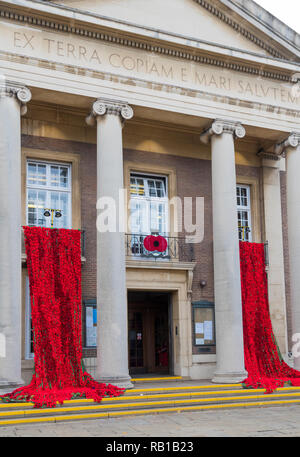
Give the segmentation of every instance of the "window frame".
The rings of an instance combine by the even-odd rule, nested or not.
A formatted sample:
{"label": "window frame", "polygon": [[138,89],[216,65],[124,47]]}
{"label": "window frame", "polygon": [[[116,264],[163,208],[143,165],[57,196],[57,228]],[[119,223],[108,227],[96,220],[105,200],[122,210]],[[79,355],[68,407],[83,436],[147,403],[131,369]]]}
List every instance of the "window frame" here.
{"label": "window frame", "polygon": [[[68,196],[68,213],[67,218],[68,222],[67,226],[62,228],[72,229],[73,225],[72,215],[73,195],[73,189],[72,176],[73,170],[72,163],[53,160],[47,160],[35,158],[31,158],[31,157],[27,155],[25,163],[25,206],[25,215],[26,225],[28,225],[28,190],[46,191],[46,200],[48,200],[50,192],[55,192],[66,193]],[[50,171],[51,166],[60,166],[68,169],[68,188],[56,187],[52,186],[48,184],[51,176]],[[28,170],[28,166],[30,163],[40,165],[46,165],[46,185],[44,186],[32,184],[29,184]],[[50,218],[47,218],[46,219],[46,225],[43,227],[50,228]],[[46,203],[46,208],[50,206]],[[53,208],[56,209],[62,209],[60,208]],[[47,220],[49,219],[49,223]]]}
{"label": "window frame", "polygon": [[[168,176],[163,175],[154,173],[145,173],[137,171],[132,170],[129,174],[129,195],[130,201],[133,200],[146,202],[149,222],[150,222],[150,215],[151,217],[150,208],[151,202],[164,203],[165,219],[164,224],[166,230],[159,234],[163,236],[168,236],[170,227],[169,226],[169,222],[168,187]],[[163,182],[165,193],[165,197],[150,196],[148,181],[150,180],[158,180]],[[139,178],[144,180],[144,189],[148,189],[148,195],[137,195],[131,194],[131,178]],[[153,234],[158,232],[151,231],[151,227],[148,227],[147,233],[135,233],[132,229],[132,225],[130,225],[130,233],[133,234],[148,235]],[[131,205],[129,205],[129,215],[131,218]]]}
{"label": "window frame", "polygon": [[[253,238],[253,232],[252,215],[252,211],[251,190],[251,186],[248,184],[243,184],[237,183],[236,185],[236,200],[238,197],[237,194],[237,190],[238,188],[242,189],[242,188],[246,189],[247,195],[247,199],[248,205],[238,205],[237,199],[236,201],[237,205],[237,215],[238,217],[238,212],[247,212],[248,216],[248,227],[250,228],[250,232],[248,232],[248,236],[249,238],[247,241],[246,239],[242,240],[240,238],[240,231],[239,234],[239,241],[252,242]],[[242,198],[241,195],[240,198]],[[237,222],[239,222],[238,219]],[[238,227],[239,229],[239,224]]]}

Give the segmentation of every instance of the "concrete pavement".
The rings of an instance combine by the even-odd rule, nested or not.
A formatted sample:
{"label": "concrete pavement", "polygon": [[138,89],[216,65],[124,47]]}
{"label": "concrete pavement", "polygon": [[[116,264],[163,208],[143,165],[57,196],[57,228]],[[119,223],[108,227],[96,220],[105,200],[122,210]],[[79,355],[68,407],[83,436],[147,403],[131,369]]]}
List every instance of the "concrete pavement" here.
{"label": "concrete pavement", "polygon": [[184,437],[300,437],[300,405],[291,406],[285,406],[261,408],[254,407],[245,409],[214,411],[206,411],[142,416],[107,419],[90,420],[68,423],[20,425],[0,428],[0,437],[96,437]]}

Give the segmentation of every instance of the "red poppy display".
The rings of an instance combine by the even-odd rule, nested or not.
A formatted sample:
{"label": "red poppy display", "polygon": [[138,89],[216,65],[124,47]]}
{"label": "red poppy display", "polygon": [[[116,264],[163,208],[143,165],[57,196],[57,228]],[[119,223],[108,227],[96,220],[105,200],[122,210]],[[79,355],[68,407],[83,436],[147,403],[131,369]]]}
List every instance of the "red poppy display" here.
{"label": "red poppy display", "polygon": [[168,246],[167,240],[163,237],[159,235],[158,236],[150,235],[144,238],[144,245],[145,249],[151,252],[157,251],[162,253],[162,252],[166,251],[166,250]]}
{"label": "red poppy display", "polygon": [[34,352],[35,372],[30,384],[1,397],[5,400],[32,401],[36,407],[48,406],[53,408],[58,402],[62,404],[64,400],[70,400],[73,396],[93,399],[98,403],[106,396],[120,396],[124,390],[114,386],[96,382],[82,367],[82,344],[81,337],[82,333],[81,316],[81,234],[79,230],[55,229],[49,229],[38,227],[24,227],[24,231],[30,289],[32,321],[34,337]]}
{"label": "red poppy display", "polygon": [[243,318],[244,346],[245,367],[248,373],[248,377],[244,382],[245,387],[257,388],[262,387],[266,389],[266,393],[270,393],[277,388],[282,386],[287,382],[294,386],[300,386],[300,372],[293,369],[284,362],[281,356],[273,333],[271,320],[269,311],[268,294],[268,286],[265,268],[264,245],[244,242],[240,242],[240,255],[241,275]]}

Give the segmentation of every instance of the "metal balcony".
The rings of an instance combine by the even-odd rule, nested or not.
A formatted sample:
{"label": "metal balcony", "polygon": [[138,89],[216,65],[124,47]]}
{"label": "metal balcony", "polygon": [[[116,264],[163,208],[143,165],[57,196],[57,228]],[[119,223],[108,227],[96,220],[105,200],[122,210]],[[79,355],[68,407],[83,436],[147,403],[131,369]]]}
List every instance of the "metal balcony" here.
{"label": "metal balcony", "polygon": [[139,234],[125,234],[126,254],[127,258],[137,259],[139,258],[144,260],[148,259],[157,261],[161,260],[191,262],[195,261],[194,252],[194,247],[193,243],[187,243],[185,237],[176,237],[162,236],[166,241],[166,248],[162,251],[160,246],[157,246],[157,250],[148,250],[145,246],[145,239],[151,235]]}

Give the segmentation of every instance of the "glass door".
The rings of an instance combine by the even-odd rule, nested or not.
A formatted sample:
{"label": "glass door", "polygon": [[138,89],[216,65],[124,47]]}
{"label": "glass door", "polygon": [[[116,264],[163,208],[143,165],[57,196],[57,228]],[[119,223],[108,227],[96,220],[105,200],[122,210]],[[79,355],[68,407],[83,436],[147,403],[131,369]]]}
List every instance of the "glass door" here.
{"label": "glass door", "polygon": [[129,335],[129,365],[131,373],[143,373],[147,371],[144,365],[144,342],[143,319],[143,312],[135,311],[129,311],[128,331]]}

